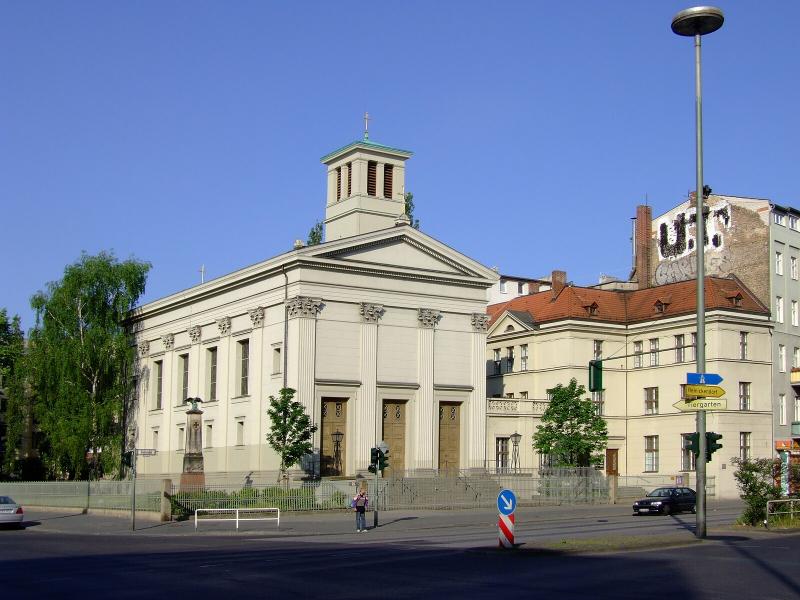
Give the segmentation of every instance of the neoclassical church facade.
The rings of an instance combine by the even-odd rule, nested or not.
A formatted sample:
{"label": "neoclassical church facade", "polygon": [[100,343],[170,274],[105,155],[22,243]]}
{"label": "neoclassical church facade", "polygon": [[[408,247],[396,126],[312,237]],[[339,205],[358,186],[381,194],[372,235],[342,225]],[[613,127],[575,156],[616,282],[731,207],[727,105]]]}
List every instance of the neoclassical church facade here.
{"label": "neoclassical church facade", "polygon": [[302,465],[305,473],[319,475],[354,475],[367,470],[371,448],[383,439],[390,448],[390,464],[395,473],[484,469],[486,457],[486,374],[487,289],[498,279],[495,272],[414,228],[404,214],[405,163],[412,153],[372,142],[365,137],[321,158],[327,168],[326,241],[319,245],[303,247],[141,306],[130,319],[138,350],[136,395],[131,411],[129,432],[137,448],[156,448],[157,455],[139,459],[138,473],[149,476],[180,474],[186,437],[186,397],[202,398],[205,473],[275,473],[279,461],[267,443],[269,398],[286,385],[293,389],[318,429],[314,437],[314,454]]}

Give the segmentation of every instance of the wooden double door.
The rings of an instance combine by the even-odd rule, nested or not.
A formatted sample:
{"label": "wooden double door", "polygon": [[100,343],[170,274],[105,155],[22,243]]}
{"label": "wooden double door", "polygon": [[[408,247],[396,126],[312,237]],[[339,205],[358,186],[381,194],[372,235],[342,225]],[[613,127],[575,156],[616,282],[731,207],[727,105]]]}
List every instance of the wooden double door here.
{"label": "wooden double door", "polygon": [[454,403],[442,402],[439,406],[439,471],[442,473],[457,474],[460,467],[459,459],[460,455],[460,404]]}
{"label": "wooden double door", "polygon": [[405,473],[405,451],[406,429],[406,402],[394,400],[384,400],[382,419],[383,427],[382,438],[389,447],[389,468],[383,471],[384,477],[392,476],[403,477]]}
{"label": "wooden double door", "polygon": [[345,475],[347,430],[346,426],[347,416],[347,403],[345,398],[322,398],[320,434],[321,438],[320,451],[320,475],[325,476],[338,476]]}

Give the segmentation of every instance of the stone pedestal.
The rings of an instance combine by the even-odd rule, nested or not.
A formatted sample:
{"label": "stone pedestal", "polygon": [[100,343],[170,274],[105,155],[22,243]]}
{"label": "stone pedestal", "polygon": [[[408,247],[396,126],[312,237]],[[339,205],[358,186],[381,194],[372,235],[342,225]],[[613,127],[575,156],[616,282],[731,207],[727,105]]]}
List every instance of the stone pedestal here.
{"label": "stone pedestal", "polygon": [[186,491],[190,488],[204,487],[205,483],[204,466],[202,450],[202,412],[194,403],[192,408],[187,411],[187,428],[185,452],[183,462],[183,470],[180,481],[180,491]]}

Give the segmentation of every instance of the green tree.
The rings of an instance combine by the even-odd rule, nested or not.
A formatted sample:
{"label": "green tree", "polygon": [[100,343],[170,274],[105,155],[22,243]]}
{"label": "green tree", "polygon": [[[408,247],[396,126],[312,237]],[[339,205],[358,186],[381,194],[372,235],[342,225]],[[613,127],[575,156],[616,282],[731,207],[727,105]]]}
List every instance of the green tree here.
{"label": "green tree", "polygon": [[24,426],[23,415],[18,408],[17,393],[23,369],[24,347],[24,338],[19,315],[9,319],[7,310],[3,308],[0,312],[0,398],[3,398],[6,428],[5,446],[0,449],[0,473],[11,473],[17,457],[17,447],[21,439]]}
{"label": "green tree", "polygon": [[121,262],[111,253],[103,252],[93,257],[84,253],[78,261],[66,267],[62,279],[48,284],[46,291],[37,292],[30,301],[36,313],[36,326],[31,330],[26,374],[34,393],[34,415],[45,440],[44,460],[55,476],[72,478],[88,475],[87,452],[93,457],[93,468],[111,473],[118,468],[122,441],[123,403],[132,390],[132,370],[134,351],[125,326],[125,320],[143,292],[150,264],[132,259]]}
{"label": "green tree", "polygon": [[414,215],[415,206],[413,198],[413,193],[408,192],[404,194],[405,206],[405,213],[408,217],[410,221],[412,227],[418,230],[420,229],[420,223],[419,218],[415,220]]}
{"label": "green tree", "polygon": [[587,467],[593,464],[599,464],[602,460],[601,452],[606,446],[608,434],[606,422],[597,412],[591,399],[583,397],[586,389],[573,378],[565,388],[561,383],[551,390],[552,398],[542,417],[542,424],[538,425],[533,437],[534,448],[540,453],[552,456],[558,466]]}
{"label": "green tree", "polygon": [[280,469],[278,481],[288,480],[287,473],[288,468],[298,463],[302,457],[312,452],[312,437],[318,426],[310,425],[310,420],[301,403],[294,400],[295,389],[283,388],[279,392],[279,398],[270,395],[270,407],[267,412],[271,422],[270,431],[267,435],[267,441],[280,457]]}
{"label": "green tree", "polygon": [[321,221],[317,221],[311,229],[308,235],[307,242],[308,246],[318,245],[322,243],[323,239],[323,225]]}
{"label": "green tree", "polygon": [[766,505],[767,501],[781,498],[780,475],[781,466],[780,460],[771,458],[745,459],[735,457],[730,460],[736,468],[734,476],[740,491],[740,497],[745,503],[745,508],[740,519],[741,524],[757,525],[762,523],[766,517]]}

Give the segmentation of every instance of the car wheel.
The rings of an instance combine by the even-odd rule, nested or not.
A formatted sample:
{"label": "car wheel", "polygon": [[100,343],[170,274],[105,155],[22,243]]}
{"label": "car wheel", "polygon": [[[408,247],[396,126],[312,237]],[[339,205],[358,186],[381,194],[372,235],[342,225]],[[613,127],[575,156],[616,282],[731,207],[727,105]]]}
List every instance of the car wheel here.
{"label": "car wheel", "polygon": [[665,515],[669,515],[671,512],[671,508],[669,505],[666,505],[662,506],[662,513]]}
{"label": "car wheel", "polygon": [[691,513],[694,514],[696,514],[696,505],[692,505],[691,509]]}

